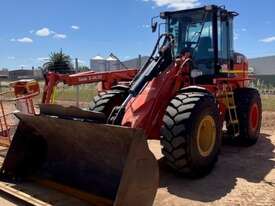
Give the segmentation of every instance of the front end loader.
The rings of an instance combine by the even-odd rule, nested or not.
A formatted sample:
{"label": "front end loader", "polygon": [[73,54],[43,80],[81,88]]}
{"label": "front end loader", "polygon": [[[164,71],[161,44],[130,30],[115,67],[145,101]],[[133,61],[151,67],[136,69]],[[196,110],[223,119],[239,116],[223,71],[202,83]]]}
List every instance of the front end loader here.
{"label": "front end loader", "polygon": [[[2,178],[11,179],[32,179],[42,182],[48,181],[54,185],[59,184],[64,187],[74,188],[93,204],[98,205],[152,205],[158,185],[158,172],[157,161],[149,150],[146,139],[159,139],[162,146],[162,152],[167,163],[176,173],[194,176],[201,176],[207,174],[213,167],[217,161],[221,143],[221,129],[224,122],[227,124],[228,132],[232,137],[241,139],[248,144],[255,143],[259,135],[261,124],[261,102],[257,91],[248,87],[249,80],[247,59],[243,55],[233,52],[233,31],[232,22],[237,13],[225,10],[225,8],[212,5],[194,9],[162,13],[161,18],[165,19],[166,33],[160,35],[152,54],[146,63],[129,84],[129,88],[123,90],[117,87],[99,94],[91,104],[90,111],[53,105],[40,105],[40,115],[32,116],[17,113],[20,123],[1,169]],[[153,24],[154,31],[157,24]]]}

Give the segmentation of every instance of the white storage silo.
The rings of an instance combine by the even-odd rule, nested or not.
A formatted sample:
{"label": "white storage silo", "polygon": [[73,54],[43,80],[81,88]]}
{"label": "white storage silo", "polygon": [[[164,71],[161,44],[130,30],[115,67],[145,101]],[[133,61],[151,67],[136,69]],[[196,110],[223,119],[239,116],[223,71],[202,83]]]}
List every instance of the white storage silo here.
{"label": "white storage silo", "polygon": [[90,69],[97,72],[100,71],[106,71],[107,69],[106,64],[106,60],[102,57],[98,55],[94,57],[90,60]]}
{"label": "white storage silo", "polygon": [[109,58],[106,58],[107,71],[119,70],[120,68],[120,64],[118,60],[111,56],[107,57]]}

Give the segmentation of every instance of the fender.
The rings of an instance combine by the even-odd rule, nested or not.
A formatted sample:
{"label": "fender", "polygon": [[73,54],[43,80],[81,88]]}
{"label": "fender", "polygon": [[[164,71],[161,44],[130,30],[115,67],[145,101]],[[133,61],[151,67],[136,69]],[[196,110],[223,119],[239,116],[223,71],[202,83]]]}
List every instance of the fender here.
{"label": "fender", "polygon": [[112,90],[121,90],[127,92],[128,92],[129,88],[129,86],[125,85],[114,85],[116,86],[112,86]]}
{"label": "fender", "polygon": [[186,87],[182,88],[178,91],[181,93],[182,92],[203,92],[208,93],[212,95],[206,88],[199,86],[188,86]]}

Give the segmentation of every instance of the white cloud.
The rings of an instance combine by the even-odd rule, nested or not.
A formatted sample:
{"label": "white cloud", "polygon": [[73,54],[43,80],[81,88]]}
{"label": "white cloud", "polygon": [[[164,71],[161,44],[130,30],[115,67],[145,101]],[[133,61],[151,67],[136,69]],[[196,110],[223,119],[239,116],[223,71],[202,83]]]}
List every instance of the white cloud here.
{"label": "white cloud", "polygon": [[[67,35],[65,34],[58,33],[49,29],[50,28],[45,27],[41,29],[36,31],[36,35],[41,37],[45,37],[53,35],[52,37],[56,39],[63,39],[67,38]],[[79,27],[78,28],[79,30]]]}
{"label": "white cloud", "polygon": [[59,34],[57,33],[55,34],[54,34],[53,38],[58,39],[63,39],[67,38],[67,35],[63,34]]}
{"label": "white cloud", "polygon": [[245,28],[240,29],[244,32],[246,32],[248,30]]}
{"label": "white cloud", "polygon": [[260,42],[269,43],[274,42],[275,40],[275,36],[270,36],[272,37],[268,37],[260,40]]}
{"label": "white cloud", "polygon": [[9,56],[8,59],[10,60],[14,60],[16,58],[13,56]]}
{"label": "white cloud", "polygon": [[[27,37],[22,37],[24,38],[18,38],[16,41],[23,43],[33,43],[33,40],[31,38]],[[13,38],[12,40],[14,40]]]}
{"label": "white cloud", "polygon": [[[200,4],[199,0],[149,0],[155,3],[157,7],[167,6],[169,8],[178,10],[183,9],[188,9],[196,7],[198,7]],[[146,3],[146,0],[145,1]]]}
{"label": "white cloud", "polygon": [[25,43],[31,43],[34,41],[30,38],[28,37],[25,37],[17,39],[18,42]]}
{"label": "white cloud", "polygon": [[36,31],[36,35],[42,37],[46,37],[56,32],[51,31],[49,28],[45,27]]}
{"label": "white cloud", "polygon": [[81,28],[79,26],[73,25],[70,27],[75,30],[79,30]]}
{"label": "white cloud", "polygon": [[10,41],[13,42],[29,43],[30,43],[34,42],[33,41],[31,38],[27,37],[22,37],[24,38],[17,38],[19,39],[13,38],[11,38]]}

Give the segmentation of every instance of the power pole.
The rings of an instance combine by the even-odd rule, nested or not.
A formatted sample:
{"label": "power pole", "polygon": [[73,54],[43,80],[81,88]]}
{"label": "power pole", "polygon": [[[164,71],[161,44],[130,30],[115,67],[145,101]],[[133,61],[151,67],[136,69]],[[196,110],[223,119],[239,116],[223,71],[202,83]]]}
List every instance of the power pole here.
{"label": "power pole", "polygon": [[142,63],[141,60],[142,62],[142,56],[140,54],[138,57],[138,69],[141,69],[142,64],[141,66]]}

